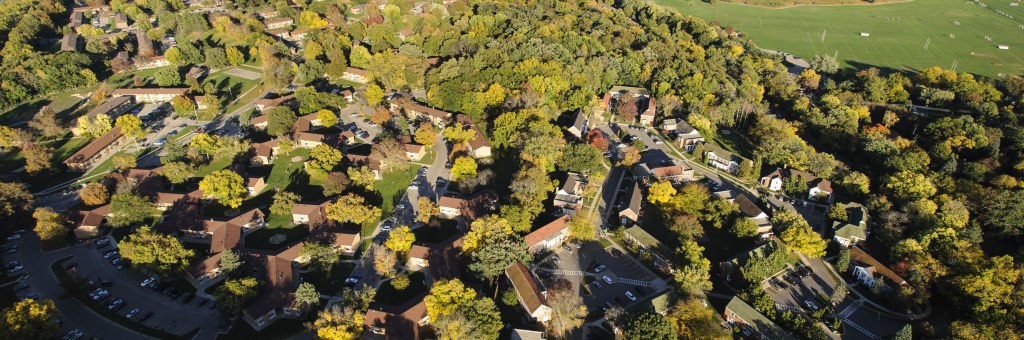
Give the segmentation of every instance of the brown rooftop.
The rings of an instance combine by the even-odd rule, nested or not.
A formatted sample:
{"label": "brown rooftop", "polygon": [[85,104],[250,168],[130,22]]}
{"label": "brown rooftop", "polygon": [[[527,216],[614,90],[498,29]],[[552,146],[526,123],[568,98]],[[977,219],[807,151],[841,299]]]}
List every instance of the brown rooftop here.
{"label": "brown rooftop", "polygon": [[83,148],[68,158],[64,162],[65,164],[85,162],[100,153],[104,149],[115,142],[122,136],[120,127],[115,126],[107,133],[93,141]]}
{"label": "brown rooftop", "polygon": [[525,236],[525,241],[528,247],[531,247],[565,230],[568,226],[567,222],[569,218],[568,215],[564,215]]}

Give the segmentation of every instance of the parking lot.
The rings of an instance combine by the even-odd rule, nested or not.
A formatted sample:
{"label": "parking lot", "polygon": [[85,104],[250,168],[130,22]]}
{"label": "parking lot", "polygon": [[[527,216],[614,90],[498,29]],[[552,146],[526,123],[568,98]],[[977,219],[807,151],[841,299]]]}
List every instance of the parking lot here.
{"label": "parking lot", "polygon": [[[650,284],[658,278],[641,264],[623,251],[613,246],[606,250],[597,242],[586,242],[579,248],[569,246],[571,253],[564,248],[560,248],[547,258],[536,273],[546,282],[556,279],[566,279],[573,283],[572,287],[580,287],[580,282],[584,283],[584,291],[580,293],[586,306],[591,313],[598,312],[611,305],[616,305],[625,308],[635,302],[626,295],[627,290],[639,301],[655,293],[657,289]],[[595,273],[595,267],[600,264],[606,267],[598,273]]]}
{"label": "parking lot", "polygon": [[[148,327],[173,334],[182,335],[199,327],[201,337],[212,337],[217,331],[221,318],[218,310],[211,309],[212,300],[198,306],[203,299],[197,297],[186,303],[182,302],[186,292],[182,291],[176,300],[164,294],[139,285],[145,277],[128,269],[119,270],[111,262],[117,256],[103,257],[104,253],[114,248],[112,244],[100,249],[90,241],[59,250],[43,253],[38,250],[38,238],[31,232],[25,232],[23,239],[6,242],[5,247],[18,244],[18,252],[3,255],[5,263],[16,261],[24,267],[14,274],[25,274],[22,282],[29,285],[16,293],[19,298],[36,298],[53,300],[61,312],[61,336],[74,329],[82,331],[86,335],[112,339],[144,337],[108,319],[81,301],[68,296],[51,269],[51,264],[65,258],[61,267],[82,274],[85,281],[92,281],[92,285],[87,283],[82,287],[83,295],[101,288],[107,291],[108,295],[100,299],[98,308],[103,309],[109,302],[119,299],[123,300],[123,306],[117,308],[116,314],[121,318],[135,309],[139,309],[131,321],[125,320],[121,322],[139,322]],[[138,320],[150,312],[153,314],[144,321]]]}

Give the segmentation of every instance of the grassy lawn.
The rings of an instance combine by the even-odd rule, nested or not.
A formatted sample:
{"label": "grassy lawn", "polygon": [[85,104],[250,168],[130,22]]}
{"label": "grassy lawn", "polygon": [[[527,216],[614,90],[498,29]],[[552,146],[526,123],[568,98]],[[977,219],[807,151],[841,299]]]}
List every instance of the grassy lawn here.
{"label": "grassy lawn", "polygon": [[[1024,41],[1024,30],[1017,28],[1024,22],[1024,9],[1017,7],[1014,20],[993,12],[994,8],[983,8],[975,4],[962,1],[916,1],[879,5],[847,6],[806,6],[782,9],[768,9],[761,7],[723,3],[710,4],[699,0],[654,0],[659,4],[675,8],[685,14],[700,17],[707,21],[720,21],[722,26],[731,26],[744,33],[762,48],[785,51],[808,59],[815,55],[837,55],[843,66],[873,66],[901,71],[916,71],[933,66],[948,68],[956,61],[958,70],[992,77],[1001,74],[1021,74],[1024,70],[1024,49],[1013,44]],[[1011,50],[997,50],[999,44],[1011,44]],[[870,37],[861,37],[860,32],[870,33]],[[924,49],[925,42],[930,40],[928,50]],[[1006,5],[1004,10],[1013,8]]]}
{"label": "grassy lawn", "polygon": [[311,282],[321,294],[330,295],[340,295],[344,284],[344,280],[351,274],[355,267],[354,263],[336,263],[326,270],[313,270],[303,275],[304,282]]}
{"label": "grassy lawn", "polygon": [[718,145],[735,154],[748,158],[752,158],[754,146],[746,137],[734,131],[730,131],[727,135],[724,131],[719,131],[719,133],[715,134],[712,140]]}
{"label": "grassy lawn", "polygon": [[[204,82],[213,82],[218,90],[222,99],[226,98],[230,99],[235,98],[245,93],[259,84],[259,80],[251,80],[244,78],[233,76],[223,72],[217,72],[204,79]],[[252,101],[261,91],[251,91],[247,96],[252,98],[242,98],[228,106],[225,112],[230,113],[236,108]],[[199,116],[199,120],[204,121],[213,120],[214,116],[205,112]]]}
{"label": "grassy lawn", "polygon": [[235,101],[227,105],[225,112],[229,114],[241,107],[256,100],[263,93],[262,88],[258,87],[259,83],[257,83],[251,86],[253,87],[246,88],[242,91],[236,93],[233,95],[238,96]]}
{"label": "grassy lawn", "polygon": [[195,177],[201,178],[206,176],[213,172],[226,168],[233,163],[233,158],[223,157],[221,158],[217,158],[213,160],[209,163],[202,166],[197,170]]}
{"label": "grassy lawn", "polygon": [[398,171],[384,174],[382,179],[378,181],[375,186],[377,191],[379,192],[383,200],[381,207],[382,211],[382,216],[388,216],[393,212],[397,203],[403,196],[411,182],[416,176],[420,166],[416,165],[411,165],[404,171]]}
{"label": "grassy lawn", "polygon": [[428,288],[423,284],[425,276],[422,272],[415,272],[409,275],[410,284],[407,288],[401,291],[396,290],[388,281],[380,285],[375,298],[376,303],[393,306],[399,306],[407,302],[413,298],[425,292]]}
{"label": "grassy lawn", "polygon": [[128,152],[130,151],[121,150],[116,153],[108,158],[90,171],[82,177],[87,178],[94,175],[105,173],[109,172],[113,170],[113,160],[115,157],[127,155],[133,155],[138,156],[138,153]]}
{"label": "grassy lawn", "polygon": [[[267,221],[267,226],[250,234],[245,237],[245,247],[252,248],[270,250],[277,250],[292,242],[305,238],[308,234],[308,229],[302,225],[291,225],[291,215],[279,215],[269,214]],[[279,244],[274,244],[270,242],[270,238],[278,234],[285,234],[286,240]]]}
{"label": "grassy lawn", "polygon": [[[309,157],[310,149],[300,148],[292,151],[289,155],[279,157],[273,161],[273,168],[266,180],[267,184],[266,190],[270,190],[274,188],[287,188],[291,181],[292,175],[297,171],[302,171],[303,162]],[[301,157],[303,161],[297,162],[291,162],[292,157]]]}
{"label": "grassy lawn", "polygon": [[428,226],[418,228],[413,231],[417,241],[421,241],[431,243],[439,243],[459,233],[457,222],[454,220],[440,220],[440,227],[436,228]]}
{"label": "grassy lawn", "polygon": [[76,152],[87,145],[91,140],[90,138],[80,136],[76,136],[71,138],[65,142],[58,148],[54,152],[54,159],[58,161],[62,161]]}

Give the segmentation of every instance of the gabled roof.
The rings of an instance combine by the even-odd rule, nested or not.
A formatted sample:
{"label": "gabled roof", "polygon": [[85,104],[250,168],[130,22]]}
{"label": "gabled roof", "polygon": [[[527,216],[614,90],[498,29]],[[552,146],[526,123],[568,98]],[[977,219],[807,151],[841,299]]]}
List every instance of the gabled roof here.
{"label": "gabled roof", "polygon": [[64,163],[68,164],[84,162],[99,154],[100,152],[119,139],[122,135],[120,127],[115,126],[107,133],[91,142],[83,148],[65,160]]}
{"label": "gabled roof", "polygon": [[777,340],[779,339],[786,340],[795,338],[772,321],[745,302],[737,297],[733,297],[727,305],[726,310],[731,312],[733,316],[739,318],[743,322],[768,339]]}
{"label": "gabled roof", "polygon": [[513,287],[519,296],[521,303],[528,313],[532,314],[545,305],[545,299],[540,290],[537,282],[524,264],[517,262],[508,266],[505,270],[506,275],[512,283]]}
{"label": "gabled roof", "polygon": [[829,180],[820,178],[808,172],[803,171],[791,168],[777,168],[765,176],[765,178],[779,178],[784,180],[793,177],[795,177],[801,180],[806,184],[808,189],[816,187],[820,190],[828,192],[832,192],[831,182]]}
{"label": "gabled roof", "polygon": [[430,251],[429,247],[417,244],[412,246],[408,254],[409,258],[422,259],[427,259],[429,255]]}
{"label": "gabled roof", "polygon": [[858,247],[852,247],[850,250],[850,259],[855,262],[860,264],[863,267],[873,268],[875,273],[885,278],[889,282],[901,286],[909,286],[909,284],[902,278],[890,269]]}
{"label": "gabled roof", "polygon": [[738,194],[733,201],[739,206],[739,210],[745,215],[750,218],[754,218],[760,216],[765,213],[746,195],[742,194]]}
{"label": "gabled roof", "polygon": [[386,311],[380,308],[371,308],[365,313],[364,324],[367,328],[381,328],[385,330],[385,339],[419,339],[420,328],[419,322],[427,317],[425,304],[422,298],[427,294],[421,294],[411,302],[396,308],[390,308]]}
{"label": "gabled roof", "polygon": [[627,209],[639,214],[641,208],[641,204],[643,199],[643,195],[639,186],[639,183],[634,183],[633,189],[630,192],[630,196],[629,203]]}
{"label": "gabled roof", "polygon": [[193,277],[199,277],[215,269],[219,268],[219,263],[223,253],[217,253],[201,261],[194,263],[189,269],[189,274]]}
{"label": "gabled roof", "polygon": [[835,230],[835,236],[849,240],[857,239],[864,240],[867,238],[866,232],[864,228],[858,225],[848,224],[844,224]]}
{"label": "gabled roof", "polygon": [[550,239],[556,235],[565,231],[568,227],[567,223],[569,219],[569,215],[563,215],[544,226],[530,233],[525,236],[525,241],[528,247],[531,247],[543,241]]}
{"label": "gabled roof", "polygon": [[166,94],[173,95],[183,95],[188,92],[188,88],[124,88],[115,90],[111,94],[112,97],[121,96],[150,95]]}

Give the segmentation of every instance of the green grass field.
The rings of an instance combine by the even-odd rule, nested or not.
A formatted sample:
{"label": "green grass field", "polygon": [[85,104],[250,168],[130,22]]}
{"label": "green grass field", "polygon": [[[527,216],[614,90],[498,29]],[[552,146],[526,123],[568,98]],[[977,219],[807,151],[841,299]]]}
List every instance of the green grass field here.
{"label": "green grass field", "polygon": [[[890,68],[895,70],[912,72],[933,66],[949,68],[956,62],[958,70],[993,77],[1024,74],[1024,31],[1019,26],[1024,23],[1024,8],[1008,6],[1009,0],[983,8],[969,1],[934,0],[878,5],[836,6],[810,6],[776,9],[724,3],[709,4],[698,0],[654,0],[659,4],[675,8],[684,14],[693,15],[709,21],[719,21],[722,26],[731,26],[744,33],[761,48],[785,51],[807,59],[815,55],[832,55],[838,53],[838,58],[845,66]],[[995,8],[1011,14],[1014,19],[995,13]],[[997,45],[1009,45],[1010,50],[998,50]],[[928,50],[924,49],[925,42],[930,39]],[[861,32],[870,33],[869,37],[860,36]]]}

